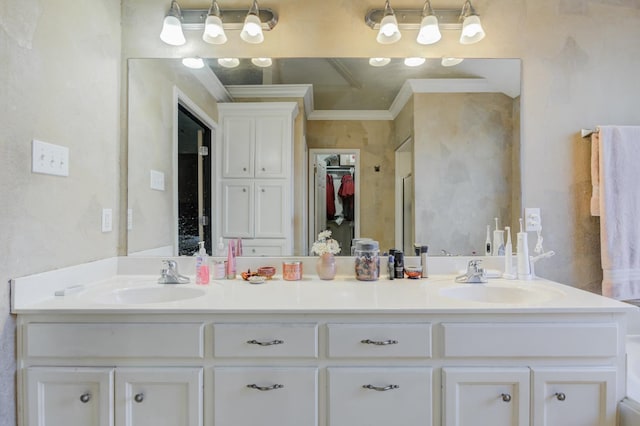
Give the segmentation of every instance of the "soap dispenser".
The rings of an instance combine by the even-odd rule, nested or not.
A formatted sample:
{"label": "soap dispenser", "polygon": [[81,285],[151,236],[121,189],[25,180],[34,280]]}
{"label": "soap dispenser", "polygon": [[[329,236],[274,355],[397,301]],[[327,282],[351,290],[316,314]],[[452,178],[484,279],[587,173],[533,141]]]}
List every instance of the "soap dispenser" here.
{"label": "soap dispenser", "polygon": [[205,241],[199,242],[200,247],[198,252],[196,256],[196,269],[195,273],[196,277],[196,284],[201,285],[205,285],[209,284],[210,277],[209,268],[209,262],[208,255],[204,247]]}

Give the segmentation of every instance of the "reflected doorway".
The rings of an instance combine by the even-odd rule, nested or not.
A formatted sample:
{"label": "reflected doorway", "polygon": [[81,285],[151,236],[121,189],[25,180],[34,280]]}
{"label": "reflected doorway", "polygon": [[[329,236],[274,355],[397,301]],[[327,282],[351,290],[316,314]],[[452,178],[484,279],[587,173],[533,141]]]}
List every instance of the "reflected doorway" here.
{"label": "reflected doorway", "polygon": [[[332,233],[332,237],[340,244],[341,250],[338,256],[351,256],[351,241],[360,236],[359,205],[359,149],[309,149],[309,210],[310,214],[309,223],[309,246],[310,248],[320,232],[329,229]],[[309,254],[312,254],[309,247]]]}
{"label": "reflected doorway", "polygon": [[183,104],[178,104],[178,136],[177,175],[178,197],[178,255],[193,255],[198,249],[198,241],[204,241],[207,252],[212,254],[211,209],[212,186],[211,181],[211,151],[212,129],[205,124],[186,108]]}

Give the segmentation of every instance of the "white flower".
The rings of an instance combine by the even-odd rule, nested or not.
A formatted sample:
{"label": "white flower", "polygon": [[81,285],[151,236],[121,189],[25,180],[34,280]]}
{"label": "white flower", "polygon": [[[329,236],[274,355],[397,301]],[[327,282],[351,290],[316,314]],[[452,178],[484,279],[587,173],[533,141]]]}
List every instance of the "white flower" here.
{"label": "white flower", "polygon": [[340,252],[340,247],[339,243],[335,240],[331,238],[331,230],[326,230],[319,233],[318,240],[314,242],[311,251],[318,255],[322,255],[327,253],[336,254]]}

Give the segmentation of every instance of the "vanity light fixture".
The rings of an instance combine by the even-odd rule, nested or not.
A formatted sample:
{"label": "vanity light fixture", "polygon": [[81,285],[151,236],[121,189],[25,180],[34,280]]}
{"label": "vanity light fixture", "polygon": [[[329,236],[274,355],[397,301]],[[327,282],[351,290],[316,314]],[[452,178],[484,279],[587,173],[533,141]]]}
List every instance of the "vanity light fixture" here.
{"label": "vanity light fixture", "polygon": [[272,59],[270,58],[266,58],[262,57],[264,58],[252,58],[251,61],[255,66],[261,67],[263,68],[272,66]]}
{"label": "vanity light fixture", "polygon": [[234,68],[238,66],[239,66],[240,62],[238,58],[219,58],[217,61],[220,66],[227,68]]}
{"label": "vanity light fixture", "polygon": [[240,37],[246,42],[254,44],[258,44],[264,42],[264,36],[262,30],[261,22],[259,16],[259,10],[257,0],[253,0],[252,6],[249,10],[245,19],[243,28],[241,32]]}
{"label": "vanity light fixture", "polygon": [[369,60],[369,64],[374,67],[380,67],[385,66],[389,64],[391,60],[390,58],[384,58],[378,57],[380,58],[370,58]]}
{"label": "vanity light fixture", "polygon": [[220,9],[216,0],[213,0],[208,12],[205,22],[204,31],[202,37],[205,42],[212,44],[223,44],[227,42],[227,38],[223,26]]}
{"label": "vanity light fixture", "polygon": [[204,67],[205,65],[203,59],[199,57],[188,57],[182,59],[182,64],[187,67],[193,69],[200,69]]}
{"label": "vanity light fixture", "polygon": [[383,44],[391,44],[396,42],[400,40],[401,36],[399,29],[397,20],[394,12],[390,5],[389,0],[386,0],[385,5],[384,11],[384,15],[380,23],[379,31],[376,39],[378,43]]}
{"label": "vanity light fixture", "polygon": [[205,42],[213,44],[224,44],[227,40],[227,35],[230,30],[240,32],[241,39],[250,43],[261,43],[264,39],[263,32],[272,30],[278,22],[278,14],[269,8],[258,9],[257,1],[253,0],[250,9],[220,9],[217,0],[212,0],[209,9],[183,9],[179,7],[176,0],[172,0],[170,9],[165,18],[161,35],[161,39],[168,44],[177,46],[186,43],[183,31],[202,31],[202,38]]}
{"label": "vanity light fixture", "polygon": [[420,44],[427,45],[436,43],[442,38],[438,24],[438,20],[433,11],[430,0],[426,0],[423,7],[421,24],[420,25],[420,29],[416,41]]}
{"label": "vanity light fixture", "polygon": [[422,57],[408,57],[404,59],[404,64],[409,67],[416,67],[421,65],[425,63],[426,59]]}
{"label": "vanity light fixture", "polygon": [[461,19],[464,19],[462,26],[460,41],[461,44],[473,44],[478,42],[486,36],[481,24],[480,19],[470,1],[471,0],[466,0],[463,6],[461,14]]}
{"label": "vanity light fixture", "polygon": [[397,41],[401,38],[400,30],[418,30],[416,41],[420,44],[432,44],[438,42],[442,37],[441,30],[456,30],[461,31],[460,44],[473,44],[483,39],[485,35],[480,22],[480,18],[469,0],[465,0],[461,9],[433,9],[430,0],[426,0],[422,9],[390,9],[389,0],[386,0],[384,9],[370,9],[365,16],[365,22],[371,29],[378,30],[377,41],[382,44],[389,44]]}
{"label": "vanity light fixture", "polygon": [[182,26],[182,16],[180,8],[176,0],[172,0],[170,8],[166,16],[164,17],[162,29],[160,35],[160,39],[169,45],[178,46],[185,44],[186,40],[183,33]]}

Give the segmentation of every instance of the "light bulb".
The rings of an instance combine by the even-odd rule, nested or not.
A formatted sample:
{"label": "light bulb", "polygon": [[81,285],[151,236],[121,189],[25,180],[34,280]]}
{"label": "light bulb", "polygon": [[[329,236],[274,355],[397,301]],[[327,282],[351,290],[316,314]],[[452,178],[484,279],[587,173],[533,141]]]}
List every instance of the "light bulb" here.
{"label": "light bulb", "polygon": [[433,44],[437,42],[441,39],[441,34],[439,29],[437,17],[433,15],[427,15],[422,19],[419,33],[417,37],[417,42],[424,45]]}
{"label": "light bulb", "polygon": [[380,28],[376,40],[381,44],[391,44],[397,42],[401,37],[401,33],[400,33],[395,15],[392,14],[384,16],[380,24]]}
{"label": "light bulb", "polygon": [[478,42],[484,38],[485,34],[481,24],[480,19],[477,15],[471,15],[464,18],[460,41],[461,44],[472,44]]}
{"label": "light bulb", "polygon": [[242,39],[246,42],[254,44],[262,43],[264,39],[262,31],[262,25],[260,20],[258,16],[253,14],[248,14],[245,19],[243,28],[240,35]]}
{"label": "light bulb", "polygon": [[221,66],[227,68],[234,68],[238,66],[240,62],[238,58],[219,58],[217,62]]}
{"label": "light bulb", "polygon": [[180,19],[177,17],[172,15],[168,15],[164,18],[162,30],[160,34],[160,39],[167,44],[175,46],[179,46],[187,43],[182,30],[182,25]]}
{"label": "light bulb", "polygon": [[182,61],[183,65],[189,68],[196,69],[200,69],[204,67],[204,62],[202,58],[196,57],[189,57],[187,58],[183,58]]}
{"label": "light bulb", "polygon": [[421,65],[425,63],[427,59],[420,57],[407,57],[409,58],[405,58],[404,63],[406,66],[412,67],[416,67]]}
{"label": "light bulb", "polygon": [[272,59],[270,58],[252,58],[251,61],[253,64],[259,67],[270,67],[272,64]]}
{"label": "light bulb", "polygon": [[381,67],[386,65],[390,63],[391,59],[389,58],[370,58],[368,63],[372,66],[377,67]]}
{"label": "light bulb", "polygon": [[220,17],[214,15],[210,15],[206,17],[204,33],[202,37],[205,42],[212,44],[222,44],[226,43],[227,39]]}

